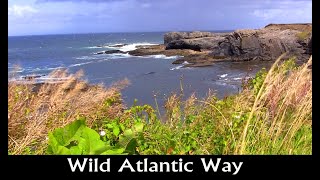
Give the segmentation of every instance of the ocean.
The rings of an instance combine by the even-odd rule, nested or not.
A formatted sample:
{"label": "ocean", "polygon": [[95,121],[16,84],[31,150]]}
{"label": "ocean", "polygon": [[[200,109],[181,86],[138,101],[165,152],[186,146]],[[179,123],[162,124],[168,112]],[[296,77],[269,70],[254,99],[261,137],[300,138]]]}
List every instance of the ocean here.
{"label": "ocean", "polygon": [[[66,68],[71,74],[83,69],[85,80],[92,84],[102,83],[106,86],[110,86],[113,83],[126,78],[132,83],[121,92],[124,101],[127,106],[131,106],[136,98],[139,104],[148,104],[155,105],[154,94],[157,94],[157,100],[161,109],[163,109],[165,99],[171,94],[180,92],[180,77],[183,77],[182,83],[183,85],[184,97],[189,97],[193,92],[199,98],[205,97],[209,91],[215,92],[218,98],[222,98],[228,95],[238,93],[241,88],[241,79],[247,76],[252,76],[263,67],[269,67],[271,62],[220,62],[208,67],[188,68],[182,68],[182,65],[173,65],[172,62],[179,57],[175,56],[156,55],[140,57],[131,56],[127,54],[95,54],[98,52],[107,50],[118,49],[124,51],[134,50],[137,45],[162,44],[165,32],[152,32],[147,33],[110,33],[88,34],[48,35],[26,36],[14,36],[8,37],[8,76],[13,79],[12,72],[15,72],[15,77],[29,75],[46,75],[52,71],[57,69]],[[118,48],[112,46],[119,44],[128,44]]]}

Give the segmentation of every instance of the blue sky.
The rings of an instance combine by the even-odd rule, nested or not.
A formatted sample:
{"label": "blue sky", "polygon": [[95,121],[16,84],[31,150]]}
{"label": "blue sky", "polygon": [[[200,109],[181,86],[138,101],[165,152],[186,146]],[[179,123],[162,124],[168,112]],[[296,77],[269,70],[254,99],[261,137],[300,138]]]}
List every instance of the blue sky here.
{"label": "blue sky", "polygon": [[248,28],[260,28],[270,23],[303,23],[312,21],[312,6],[311,0],[8,0],[8,24],[9,36],[16,35],[59,34],[101,32],[137,32],[160,31],[181,31],[204,30],[226,30]]}

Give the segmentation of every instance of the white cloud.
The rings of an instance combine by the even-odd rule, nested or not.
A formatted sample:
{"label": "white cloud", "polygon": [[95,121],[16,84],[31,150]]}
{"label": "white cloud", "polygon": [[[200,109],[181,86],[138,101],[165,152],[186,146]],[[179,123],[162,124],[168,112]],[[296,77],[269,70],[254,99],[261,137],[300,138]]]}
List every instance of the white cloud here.
{"label": "white cloud", "polygon": [[312,18],[312,6],[311,1],[284,1],[277,4],[276,4],[271,8],[265,8],[263,7],[257,8],[250,13],[255,17],[262,19],[260,20],[271,21],[294,22],[311,22]]}
{"label": "white cloud", "polygon": [[38,12],[39,11],[34,8],[28,5],[13,5],[12,7],[8,7],[8,14],[9,16],[13,16],[22,17],[29,14],[33,14]]}

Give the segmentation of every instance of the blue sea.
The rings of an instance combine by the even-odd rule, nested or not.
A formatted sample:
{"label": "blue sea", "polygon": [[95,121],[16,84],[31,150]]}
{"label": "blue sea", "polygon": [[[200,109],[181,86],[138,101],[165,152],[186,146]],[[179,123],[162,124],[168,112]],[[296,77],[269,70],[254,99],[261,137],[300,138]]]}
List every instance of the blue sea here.
{"label": "blue sea", "polygon": [[[241,79],[247,76],[252,76],[263,67],[268,67],[271,63],[261,62],[220,62],[208,67],[188,68],[184,68],[180,65],[173,65],[172,62],[180,57],[176,56],[155,55],[140,57],[131,56],[127,54],[95,54],[101,51],[118,49],[124,52],[135,49],[137,45],[162,44],[164,32],[150,32],[148,33],[110,33],[88,34],[48,35],[26,36],[14,36],[8,37],[8,66],[9,78],[12,78],[12,72],[15,72],[15,76],[36,75],[46,75],[52,71],[57,69],[66,68],[70,73],[74,73],[80,70],[84,71],[84,79],[93,84],[102,83],[106,86],[125,78],[129,79],[131,84],[121,92],[125,103],[129,106],[133,104],[135,98],[138,100],[138,104],[149,104],[154,105],[154,94],[157,95],[158,102],[162,108],[164,100],[172,93],[180,91],[180,77],[183,77],[184,96],[187,97],[193,93],[199,98],[205,97],[210,89],[220,98],[230,94],[238,93],[241,87]],[[128,44],[122,47],[111,47],[120,44]]]}

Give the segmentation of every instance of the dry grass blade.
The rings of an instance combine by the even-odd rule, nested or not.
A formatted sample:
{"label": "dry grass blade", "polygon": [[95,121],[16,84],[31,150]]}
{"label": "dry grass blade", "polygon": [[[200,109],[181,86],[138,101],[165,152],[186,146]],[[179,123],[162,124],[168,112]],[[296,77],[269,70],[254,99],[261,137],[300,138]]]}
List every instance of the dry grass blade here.
{"label": "dry grass blade", "polygon": [[[119,82],[107,89],[100,85],[89,85],[84,81],[80,79],[83,73],[79,72],[73,75],[68,74],[66,71],[53,71],[48,78],[65,78],[63,82],[56,83],[30,84],[20,84],[13,82],[9,82],[8,87],[8,133],[9,152],[12,154],[28,154],[31,152],[41,154],[45,152],[41,147],[46,147],[46,139],[48,132],[56,128],[64,126],[79,117],[82,116],[87,118],[87,124],[91,125],[95,122],[108,117],[113,118],[121,114],[124,108],[120,98],[119,90],[125,87],[129,82],[126,80]],[[108,99],[113,103],[105,104]]]}

